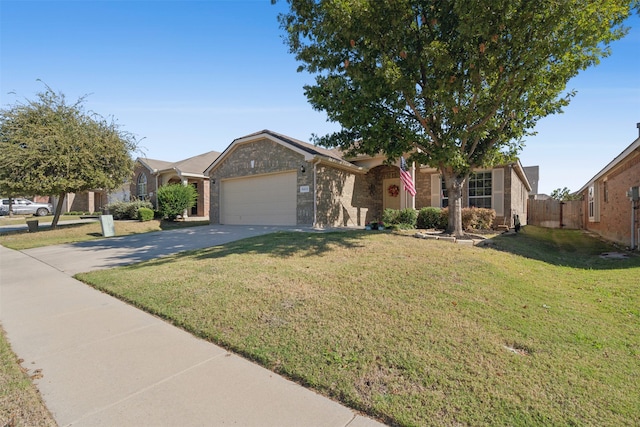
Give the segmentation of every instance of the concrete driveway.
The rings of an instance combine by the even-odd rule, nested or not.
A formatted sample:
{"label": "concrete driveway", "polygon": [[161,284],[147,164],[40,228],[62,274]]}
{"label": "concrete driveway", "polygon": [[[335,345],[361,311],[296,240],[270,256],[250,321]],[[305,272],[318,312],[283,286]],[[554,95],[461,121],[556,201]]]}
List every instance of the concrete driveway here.
{"label": "concrete driveway", "polygon": [[24,253],[49,265],[71,276],[78,273],[130,264],[174,254],[178,252],[215,246],[246,238],[270,233],[282,230],[313,232],[312,228],[288,226],[246,226],[210,225],[183,228],[179,229],[117,237],[77,243],[52,246],[23,250]]}

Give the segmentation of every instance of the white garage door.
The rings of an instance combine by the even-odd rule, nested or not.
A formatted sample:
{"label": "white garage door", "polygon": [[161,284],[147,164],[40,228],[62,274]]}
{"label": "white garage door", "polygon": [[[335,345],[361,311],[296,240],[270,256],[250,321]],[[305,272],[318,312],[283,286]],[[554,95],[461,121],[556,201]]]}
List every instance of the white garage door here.
{"label": "white garage door", "polygon": [[296,172],[264,175],[255,177],[226,180],[222,181],[221,194],[221,224],[260,225],[296,225],[297,219],[296,211],[297,207],[296,199],[297,195]]}

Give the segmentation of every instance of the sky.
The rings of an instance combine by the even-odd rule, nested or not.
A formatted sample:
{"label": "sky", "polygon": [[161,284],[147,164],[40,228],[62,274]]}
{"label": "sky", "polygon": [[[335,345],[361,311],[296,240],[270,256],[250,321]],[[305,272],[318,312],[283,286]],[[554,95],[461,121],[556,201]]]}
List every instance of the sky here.
{"label": "sky", "polygon": [[[266,129],[308,142],[313,134],[322,135],[339,130],[339,124],[327,122],[325,113],[313,110],[303,93],[303,85],[313,83],[313,76],[297,72],[298,64],[284,42],[276,15],[286,10],[286,2],[281,0],[274,6],[267,0],[154,0],[81,0],[69,1],[0,0],[0,108],[33,99],[48,86],[72,102],[86,95],[84,107],[105,117],[113,117],[121,127],[139,138],[142,151],[134,155],[160,160],[177,161],[213,150],[222,152],[233,140]],[[576,192],[638,137],[640,117],[640,18],[636,14],[625,23],[631,28],[627,37],[612,44],[612,55],[570,81],[567,88],[578,92],[563,114],[546,117],[537,123],[535,136],[527,137],[519,159],[524,166],[539,166],[539,192],[548,194],[555,189],[566,187]]]}

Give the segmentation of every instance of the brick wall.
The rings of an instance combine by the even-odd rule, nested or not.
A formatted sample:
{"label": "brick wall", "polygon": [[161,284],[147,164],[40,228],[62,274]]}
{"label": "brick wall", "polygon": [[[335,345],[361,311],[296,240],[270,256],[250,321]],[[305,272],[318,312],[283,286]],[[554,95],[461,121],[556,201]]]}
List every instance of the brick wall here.
{"label": "brick wall", "polygon": [[142,166],[138,165],[134,170],[133,178],[130,184],[130,193],[132,198],[137,197],[138,195],[138,187],[137,189],[138,180],[141,174],[146,175],[147,181],[147,194],[154,194],[148,198],[149,200],[156,209],[157,207],[157,199],[156,194],[157,190],[156,185],[156,177],[146,168]]}
{"label": "brick wall", "polygon": [[[587,229],[596,233],[609,240],[628,246],[631,242],[631,203],[626,194],[630,187],[640,186],[640,148],[633,152],[623,161],[604,176],[597,180],[595,184],[598,188],[598,200],[600,211],[600,218],[598,222],[589,222],[588,195],[588,188],[583,194],[584,223]],[[636,213],[636,217],[640,216],[640,209]],[[636,222],[636,234],[639,226]]]}

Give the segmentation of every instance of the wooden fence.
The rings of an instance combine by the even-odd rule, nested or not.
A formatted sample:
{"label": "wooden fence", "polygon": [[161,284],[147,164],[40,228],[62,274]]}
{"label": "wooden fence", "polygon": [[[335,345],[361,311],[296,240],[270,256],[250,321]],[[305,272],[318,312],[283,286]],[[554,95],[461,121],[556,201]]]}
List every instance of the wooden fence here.
{"label": "wooden fence", "polygon": [[536,225],[549,228],[583,229],[583,202],[579,200],[562,202],[553,199],[541,200],[528,199],[528,209],[527,224]]}

